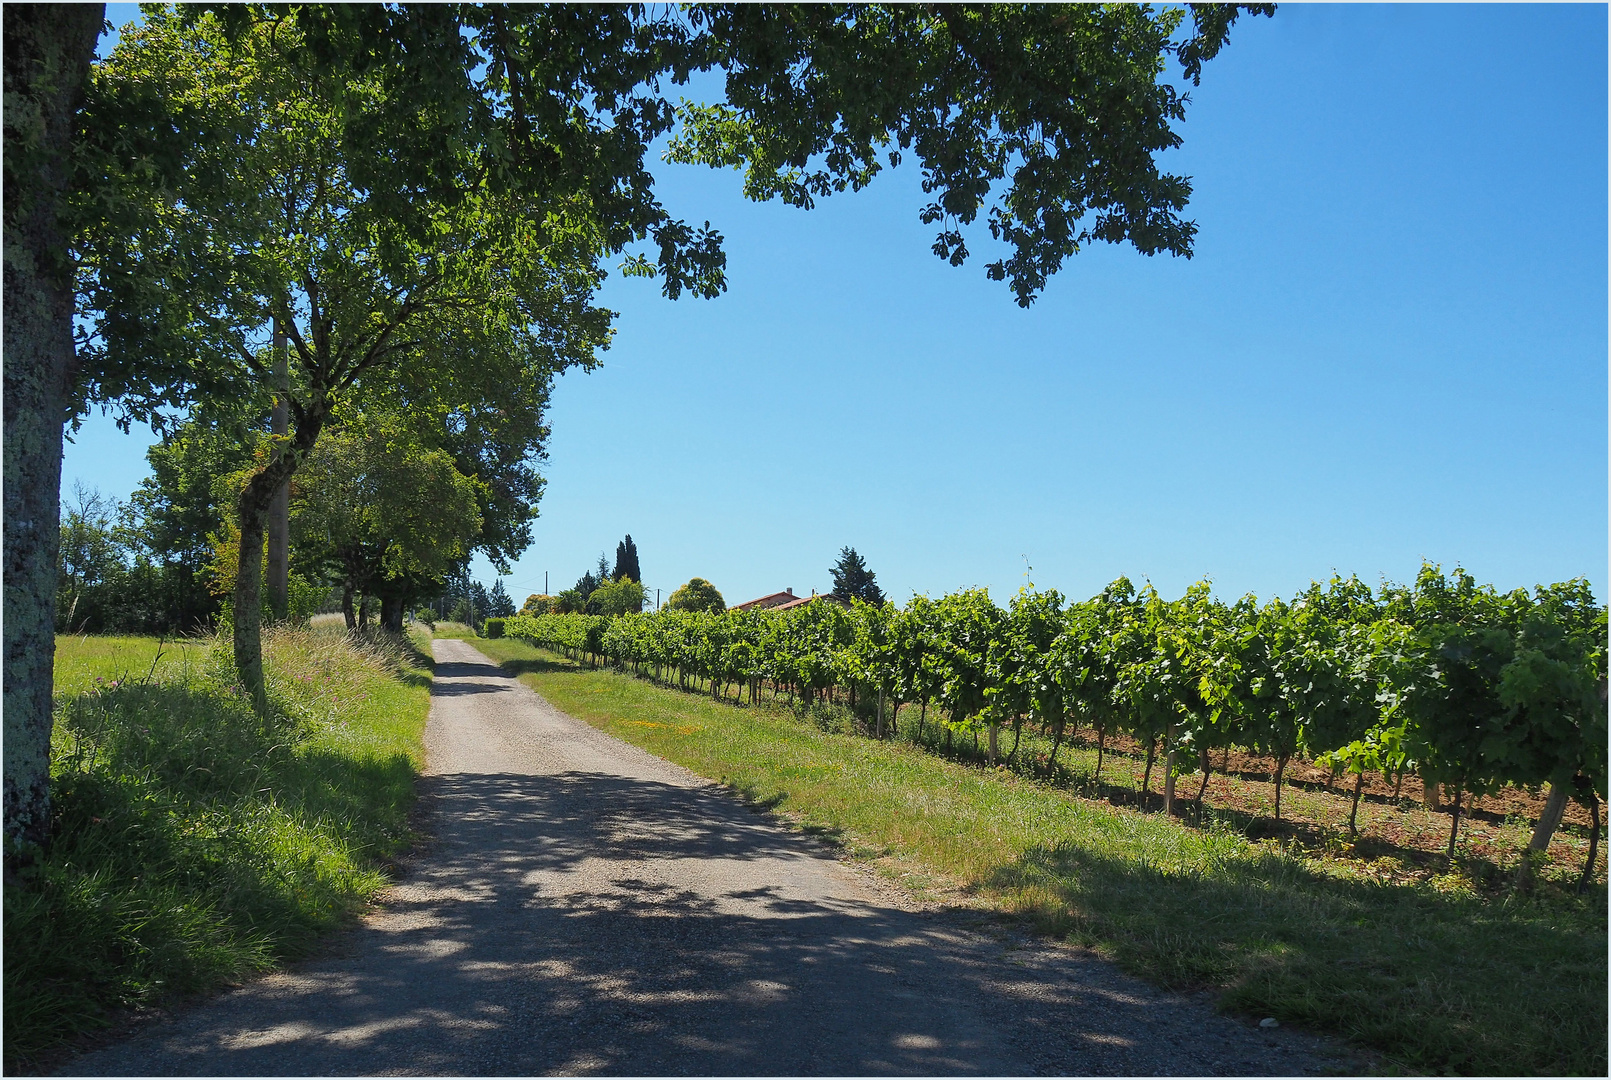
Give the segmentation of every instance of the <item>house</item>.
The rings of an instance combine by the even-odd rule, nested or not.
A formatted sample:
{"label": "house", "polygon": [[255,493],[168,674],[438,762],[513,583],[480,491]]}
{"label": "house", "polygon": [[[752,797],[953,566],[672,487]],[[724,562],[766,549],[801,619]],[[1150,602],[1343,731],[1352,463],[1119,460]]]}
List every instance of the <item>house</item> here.
{"label": "house", "polygon": [[730,610],[750,610],[769,609],[796,603],[801,599],[793,594],[792,587],[787,587],[784,591],[771,594],[743,603],[731,606]]}
{"label": "house", "polygon": [[843,602],[828,594],[813,594],[805,597],[797,596],[792,592],[792,587],[787,587],[784,591],[767,595],[750,601],[732,606],[729,610],[773,610],[778,611],[789,610],[809,603],[819,597],[843,604]]}

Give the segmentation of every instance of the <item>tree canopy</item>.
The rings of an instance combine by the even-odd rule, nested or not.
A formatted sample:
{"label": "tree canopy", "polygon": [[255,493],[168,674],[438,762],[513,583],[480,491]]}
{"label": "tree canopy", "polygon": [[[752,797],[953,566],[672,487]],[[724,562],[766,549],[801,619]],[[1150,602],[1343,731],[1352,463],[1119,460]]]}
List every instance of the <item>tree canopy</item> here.
{"label": "tree canopy", "polygon": [[612,576],[615,579],[625,578],[631,581],[641,583],[641,573],[636,546],[629,533],[617,546],[614,570]]}
{"label": "tree canopy", "polygon": [[842,600],[858,599],[875,606],[884,604],[884,595],[876,583],[875,574],[868,569],[862,556],[849,546],[842,549],[835,565],[830,570],[833,582],[832,595]]}
{"label": "tree canopy", "polygon": [[666,601],[665,607],[672,610],[721,612],[726,609],[725,601],[719,591],[708,581],[702,578],[694,577],[674,591]]}

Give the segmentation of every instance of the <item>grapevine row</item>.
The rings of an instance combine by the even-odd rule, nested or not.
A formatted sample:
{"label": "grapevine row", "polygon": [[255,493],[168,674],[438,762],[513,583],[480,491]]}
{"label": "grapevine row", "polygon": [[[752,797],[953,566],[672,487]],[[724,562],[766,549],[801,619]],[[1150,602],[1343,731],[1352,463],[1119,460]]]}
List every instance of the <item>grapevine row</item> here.
{"label": "grapevine row", "polygon": [[1569,796],[1592,806],[1595,822],[1606,790],[1606,612],[1583,579],[1504,594],[1429,564],[1411,585],[1373,589],[1353,578],[1314,585],[1290,600],[1220,602],[1199,582],[1174,601],[1120,579],[1089,600],[1070,603],[1056,591],[1022,591],[1003,610],[980,588],[896,605],[812,603],[788,611],[664,612],[619,616],[547,615],[510,618],[503,632],[596,663],[604,660],[664,679],[758,700],[765,684],[807,706],[824,697],[859,701],[880,738],[902,703],[920,703],[919,736],[934,704],[936,724],[984,739],[992,763],[1007,732],[1015,749],[1027,724],[1053,742],[1048,770],[1074,727],[1091,728],[1098,742],[1098,778],[1107,741],[1121,732],[1147,748],[1146,787],[1156,761],[1162,765],[1166,813],[1173,809],[1175,778],[1200,769],[1206,790],[1212,750],[1239,749],[1275,758],[1275,818],[1280,819],[1282,776],[1295,757],[1355,778],[1351,830],[1365,773],[1417,774],[1454,792],[1449,853],[1459,830],[1461,799],[1512,786],[1552,789],[1534,845],[1547,844]]}

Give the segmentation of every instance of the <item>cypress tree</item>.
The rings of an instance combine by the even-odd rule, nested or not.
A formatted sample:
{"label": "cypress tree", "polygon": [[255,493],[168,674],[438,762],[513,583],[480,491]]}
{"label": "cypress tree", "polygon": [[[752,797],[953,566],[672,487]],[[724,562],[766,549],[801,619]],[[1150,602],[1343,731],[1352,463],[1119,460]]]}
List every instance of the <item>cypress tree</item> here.
{"label": "cypress tree", "polygon": [[624,577],[634,582],[641,583],[641,574],[637,550],[631,537],[629,533],[617,547],[614,572],[611,578],[618,580]]}

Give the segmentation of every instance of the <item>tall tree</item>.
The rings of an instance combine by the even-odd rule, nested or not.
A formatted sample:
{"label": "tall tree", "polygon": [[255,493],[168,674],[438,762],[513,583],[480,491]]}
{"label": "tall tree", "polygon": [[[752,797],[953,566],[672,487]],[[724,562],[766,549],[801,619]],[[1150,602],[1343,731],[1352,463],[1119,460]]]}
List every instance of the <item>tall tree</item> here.
{"label": "tall tree", "polygon": [[863,558],[854,549],[847,546],[841,550],[838,560],[830,570],[833,583],[832,595],[841,600],[859,599],[876,606],[884,604],[884,595],[876,583],[875,574],[868,569]]}
{"label": "tall tree", "polygon": [[500,577],[490,591],[487,615],[494,617],[508,617],[516,614],[516,609]]}
{"label": "tall tree", "polygon": [[612,579],[618,580],[624,578],[633,582],[642,583],[637,550],[631,536],[627,534],[617,547],[615,562]]}
{"label": "tall tree", "polygon": [[[591,304],[599,239],[579,207],[546,204],[517,193],[492,193],[466,176],[468,190],[445,198],[417,197],[404,217],[395,203],[369,187],[343,145],[344,125],[364,99],[383,93],[384,76],[374,72],[327,72],[298,60],[305,30],[293,19],[262,19],[228,35],[218,20],[153,13],[144,27],[126,34],[106,67],[107,79],[159,84],[167,96],[178,96],[233,136],[199,143],[192,153],[220,183],[209,202],[193,191],[186,210],[218,219],[231,215],[236,233],[208,239],[209,251],[232,241],[240,270],[210,328],[219,353],[238,362],[237,381],[265,397],[273,391],[272,361],[257,336],[269,318],[285,332],[293,351],[288,398],[292,429],[242,487],[235,509],[240,551],[234,589],[234,653],[243,684],[260,701],[264,690],[259,629],[262,550],[269,509],[279,488],[296,472],[336,413],[364,399],[369,384],[442,389],[481,381],[490,368],[503,383],[545,382],[554,369],[593,362],[594,350],[607,343],[608,315]],[[472,173],[476,163],[466,155],[452,165]]]}
{"label": "tall tree", "polygon": [[73,277],[69,243],[72,227],[67,211],[76,115],[104,19],[104,5],[16,5],[7,9],[4,18],[4,454],[4,823],[7,878],[26,848],[47,839],[49,754],[62,437],[79,372],[73,341]]}

